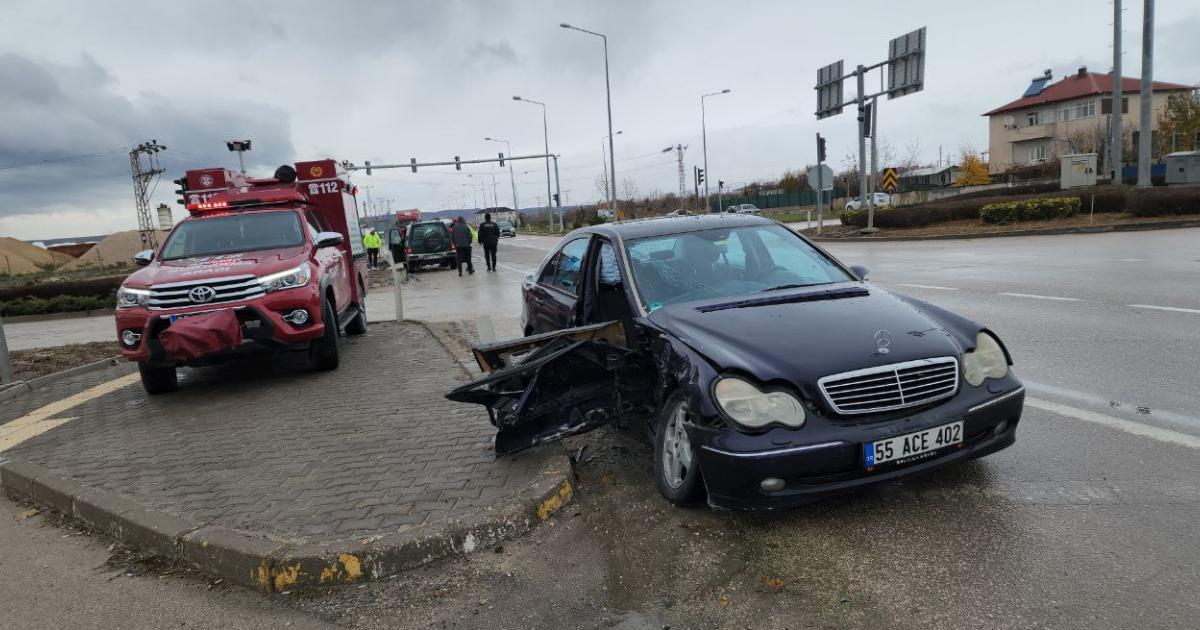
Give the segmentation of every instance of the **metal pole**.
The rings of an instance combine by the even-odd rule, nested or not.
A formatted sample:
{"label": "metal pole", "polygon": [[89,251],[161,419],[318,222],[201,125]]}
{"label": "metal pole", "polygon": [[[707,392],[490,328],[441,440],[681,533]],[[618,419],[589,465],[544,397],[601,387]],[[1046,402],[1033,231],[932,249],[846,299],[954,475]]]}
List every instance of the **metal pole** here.
{"label": "metal pole", "polygon": [[708,201],[709,199],[709,193],[708,180],[709,174],[707,160],[706,127],[706,117],[704,100],[706,96],[701,96],[702,114],[702,147],[704,168],[703,172],[704,176],[704,190],[705,194],[703,207],[706,213],[710,210]]}
{"label": "metal pole", "polygon": [[1151,172],[1152,116],[1153,37],[1154,21],[1154,0],[1144,0],[1143,33],[1141,92],[1138,161],[1138,174],[1137,187],[1143,188],[1152,186]]}
{"label": "metal pole", "polygon": [[1110,116],[1110,144],[1109,171],[1111,175],[1111,183],[1117,185],[1121,184],[1121,168],[1123,159],[1122,132],[1122,96],[1123,92],[1122,67],[1122,0],[1114,0],[1113,45],[1113,75],[1112,104]]}
{"label": "metal pole", "polygon": [[[510,181],[512,189],[513,203],[513,210],[519,212],[519,206],[517,194],[517,190],[513,168],[513,163],[511,159],[508,162],[510,173]],[[505,141],[506,147],[511,158],[511,147],[508,141]]]}
{"label": "metal pole", "polygon": [[240,172],[245,175],[245,168],[244,164],[243,151],[239,149],[237,152],[239,159]]}
{"label": "metal pole", "polygon": [[10,356],[4,332],[2,318],[0,318],[0,384],[8,384],[14,381]]}
{"label": "metal pole", "polygon": [[857,99],[859,118],[858,149],[859,163],[859,189],[860,208],[868,208],[868,225],[866,229],[874,230],[873,221],[874,213],[873,209],[867,205],[866,182],[866,157],[865,126],[863,118],[865,116],[864,85],[865,70],[863,65],[857,65]]}
{"label": "metal pole", "polygon": [[611,91],[609,73],[609,65],[607,47],[607,36],[601,35],[604,46],[606,90],[609,142],[609,170],[611,174],[611,178],[610,185],[611,189],[610,198],[610,208],[613,212],[615,220],[619,222],[619,216],[617,215],[616,196],[615,155],[612,120],[611,101]]}
{"label": "metal pole", "polygon": [[877,160],[877,141],[878,97],[872,98],[871,139],[871,169],[869,183],[869,193],[870,203],[873,209],[875,200],[874,195],[878,185],[877,180],[878,169]]}
{"label": "metal pole", "polygon": [[551,201],[550,158],[549,160],[548,137],[547,112],[546,104],[542,104],[543,112],[544,142],[545,153],[547,156],[545,160],[546,171],[547,201],[546,206],[551,226],[553,222],[553,213]]}
{"label": "metal pole", "polygon": [[564,229],[563,222],[562,201],[558,167],[557,156],[555,155],[551,155],[554,161],[554,169],[556,201],[556,205],[559,209],[560,223],[560,229]]}
{"label": "metal pole", "polygon": [[[403,312],[402,283],[407,275],[407,270],[398,263],[393,260],[391,265],[394,287],[395,320],[399,322],[404,320]],[[389,247],[387,255],[391,256]],[[405,273],[400,273],[403,268]]]}
{"label": "metal pole", "polygon": [[[817,233],[820,234],[823,226],[823,206],[822,202],[823,192],[823,175],[822,162],[818,159],[817,168],[817,199],[816,203],[818,220]],[[816,133],[818,147],[820,142],[820,133]]]}

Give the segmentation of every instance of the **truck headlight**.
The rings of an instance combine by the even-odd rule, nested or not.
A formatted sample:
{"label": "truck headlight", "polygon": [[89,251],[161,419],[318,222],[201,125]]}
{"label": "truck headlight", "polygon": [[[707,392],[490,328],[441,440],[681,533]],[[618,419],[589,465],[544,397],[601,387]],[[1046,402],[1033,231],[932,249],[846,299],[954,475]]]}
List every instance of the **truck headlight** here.
{"label": "truck headlight", "polygon": [[1007,375],[1008,369],[1007,359],[999,343],[990,333],[980,331],[977,335],[975,349],[965,353],[963,358],[964,370],[964,378],[969,385],[980,386],[986,379],[991,378],[999,379]]}
{"label": "truck headlight", "polygon": [[270,292],[298,287],[306,285],[311,280],[311,270],[307,262],[301,264],[295,268],[259,277],[259,281],[265,292]]}
{"label": "truck headlight", "polygon": [[145,289],[128,288],[123,286],[117,292],[117,308],[144,307],[148,305],[150,295],[150,291]]}
{"label": "truck headlight", "polygon": [[714,389],[714,395],[719,406],[729,417],[738,424],[751,429],[759,429],[774,423],[793,428],[800,428],[807,419],[801,402],[793,396],[784,392],[765,392],[746,380],[734,377],[725,377],[718,381]]}

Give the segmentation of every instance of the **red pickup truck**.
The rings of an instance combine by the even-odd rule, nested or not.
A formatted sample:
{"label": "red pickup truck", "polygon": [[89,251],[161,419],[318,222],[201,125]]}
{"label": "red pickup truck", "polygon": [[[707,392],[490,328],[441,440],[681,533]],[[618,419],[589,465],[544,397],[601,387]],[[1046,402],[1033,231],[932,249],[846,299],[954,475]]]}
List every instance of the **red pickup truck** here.
{"label": "red pickup truck", "polygon": [[118,342],[126,359],[137,362],[144,388],[152,395],[177,389],[177,367],[209,365],[255,350],[304,350],[314,366],[325,371],[338,368],[340,334],[358,335],[366,333],[366,258],[358,221],[356,202],[345,173],[333,159],[281,166],[272,178],[256,179],[221,168],[191,170],[177,182],[190,215],[174,227],[157,250],[140,251],[133,260],[143,268],[128,276],[118,292],[116,314]]}

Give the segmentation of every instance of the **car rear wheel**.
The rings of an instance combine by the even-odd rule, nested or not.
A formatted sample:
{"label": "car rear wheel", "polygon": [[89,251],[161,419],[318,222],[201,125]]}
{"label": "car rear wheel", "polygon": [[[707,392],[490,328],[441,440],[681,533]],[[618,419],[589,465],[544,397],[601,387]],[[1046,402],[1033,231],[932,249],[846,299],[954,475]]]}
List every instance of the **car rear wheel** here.
{"label": "car rear wheel", "polygon": [[144,363],[138,363],[139,372],[144,389],[149,395],[156,395],[175,391],[178,387],[177,369],[173,366],[151,366]]}
{"label": "car rear wheel", "polygon": [[360,281],[360,291],[361,303],[356,306],[358,313],[352,321],[345,328],[346,334],[354,336],[362,335],[367,332],[366,292],[362,283]]}
{"label": "car rear wheel", "polygon": [[704,488],[696,456],[685,426],[687,415],[686,408],[681,399],[673,396],[659,413],[655,438],[655,448],[654,467],[656,483],[662,495],[673,503],[683,505],[694,503],[702,497]]}
{"label": "car rear wheel", "polygon": [[339,340],[337,319],[331,302],[327,299],[322,302],[322,316],[324,324],[324,331],[322,337],[312,340],[309,349],[309,356],[315,368],[322,371],[328,371],[337,369],[339,365]]}

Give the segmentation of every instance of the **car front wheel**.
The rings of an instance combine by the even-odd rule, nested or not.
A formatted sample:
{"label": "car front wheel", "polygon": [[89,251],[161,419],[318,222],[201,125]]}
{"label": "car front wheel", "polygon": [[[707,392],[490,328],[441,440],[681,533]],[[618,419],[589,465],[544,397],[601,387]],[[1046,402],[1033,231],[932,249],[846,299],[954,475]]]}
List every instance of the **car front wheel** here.
{"label": "car front wheel", "polygon": [[323,299],[322,314],[324,325],[323,335],[319,338],[313,340],[309,348],[309,356],[315,368],[322,371],[328,371],[337,369],[340,363],[339,352],[339,339],[337,318],[331,301]]}
{"label": "car front wheel", "polygon": [[174,391],[178,388],[177,369],[173,366],[151,366],[144,363],[138,363],[138,367],[141,381],[146,392],[151,395],[157,395]]}
{"label": "car front wheel", "polygon": [[663,408],[656,423],[654,467],[656,483],[662,495],[672,503],[686,505],[698,501],[703,495],[704,487],[695,452],[686,429],[687,410],[681,399],[674,397]]}

